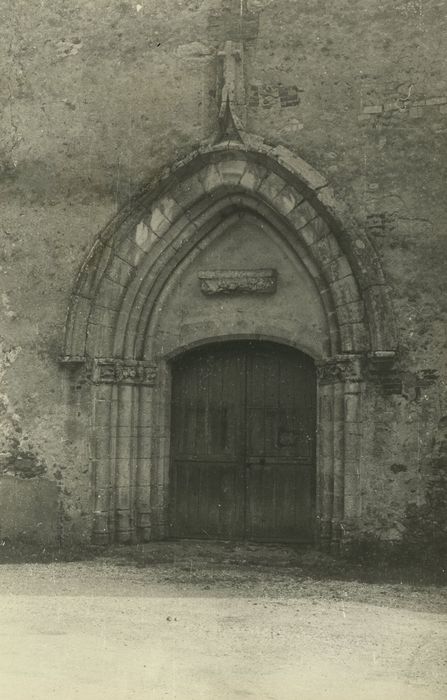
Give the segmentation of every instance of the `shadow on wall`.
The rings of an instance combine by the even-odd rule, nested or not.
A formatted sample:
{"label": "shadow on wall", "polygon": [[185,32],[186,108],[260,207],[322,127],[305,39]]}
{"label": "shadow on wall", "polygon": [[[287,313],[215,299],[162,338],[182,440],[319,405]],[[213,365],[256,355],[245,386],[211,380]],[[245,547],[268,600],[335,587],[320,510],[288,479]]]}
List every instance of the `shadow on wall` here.
{"label": "shadow on wall", "polygon": [[58,523],[58,488],[57,483],[41,478],[22,479],[8,475],[0,476],[0,539],[4,542],[10,540],[43,544],[53,544],[57,543]]}
{"label": "shadow on wall", "polygon": [[403,541],[408,545],[423,548],[427,557],[438,554],[447,555],[447,416],[443,416],[439,422],[434,436],[433,447],[430,463],[431,472],[426,492],[426,500],[423,505],[411,504],[407,507],[406,522],[406,530]]}

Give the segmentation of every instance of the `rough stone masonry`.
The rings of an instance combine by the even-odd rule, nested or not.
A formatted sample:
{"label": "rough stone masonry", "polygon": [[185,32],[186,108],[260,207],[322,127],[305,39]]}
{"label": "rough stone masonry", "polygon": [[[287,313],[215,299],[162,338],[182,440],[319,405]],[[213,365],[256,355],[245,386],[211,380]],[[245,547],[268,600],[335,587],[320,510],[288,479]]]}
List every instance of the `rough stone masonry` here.
{"label": "rough stone masonry", "polygon": [[[243,337],[281,337],[309,352],[319,367],[320,417],[316,538],[332,542],[368,539],[441,546],[446,536],[447,411],[446,396],[446,198],[444,193],[447,127],[446,4],[438,0],[358,1],[225,0],[54,2],[0,0],[2,77],[0,81],[0,183],[2,200],[0,262],[0,537],[6,541],[61,542],[142,538],[165,537],[169,431],[163,414],[169,402],[168,364],[164,354],[207,338],[229,336],[236,308]],[[215,267],[216,254],[223,270],[273,268],[279,274],[276,294],[219,297],[201,294],[197,275]],[[268,223],[259,240],[253,218],[245,221],[244,236],[238,234],[240,212],[251,210]],[[183,244],[198,253],[178,279]],[[233,231],[218,238],[217,219],[232,217]],[[151,275],[150,260],[158,264],[150,285],[136,286],[140,275]],[[280,229],[285,249],[270,245]],[[211,305],[223,303],[220,326]]]}

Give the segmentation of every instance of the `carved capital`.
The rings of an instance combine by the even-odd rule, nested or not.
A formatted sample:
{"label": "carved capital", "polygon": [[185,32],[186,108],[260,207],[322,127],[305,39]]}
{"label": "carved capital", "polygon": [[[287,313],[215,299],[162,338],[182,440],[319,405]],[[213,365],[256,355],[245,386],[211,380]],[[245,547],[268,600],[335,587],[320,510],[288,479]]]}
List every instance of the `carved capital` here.
{"label": "carved capital", "polygon": [[361,355],[338,355],[325,362],[317,365],[317,375],[321,384],[328,384],[347,381],[352,382],[358,382],[362,381],[363,375],[363,359]]}
{"label": "carved capital", "polygon": [[252,270],[224,270],[202,271],[198,273],[199,282],[202,293],[208,296],[223,294],[244,294],[248,293],[267,294],[272,294],[276,292],[277,284],[277,271],[273,269],[256,269]]}
{"label": "carved capital", "polygon": [[130,359],[102,358],[95,358],[89,365],[89,376],[92,382],[96,384],[104,383],[109,384],[136,385],[153,386],[155,382],[156,371],[156,367],[153,363],[146,361],[141,361]]}

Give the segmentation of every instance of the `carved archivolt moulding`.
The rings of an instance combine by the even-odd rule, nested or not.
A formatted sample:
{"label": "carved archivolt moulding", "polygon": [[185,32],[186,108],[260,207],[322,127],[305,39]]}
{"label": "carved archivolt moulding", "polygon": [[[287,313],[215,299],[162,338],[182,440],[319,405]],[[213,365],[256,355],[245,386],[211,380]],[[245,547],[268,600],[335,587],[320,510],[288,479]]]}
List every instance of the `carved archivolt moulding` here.
{"label": "carved archivolt moulding", "polygon": [[201,291],[208,296],[222,294],[239,294],[247,293],[272,294],[276,292],[278,275],[276,269],[255,269],[253,270],[226,270],[200,271],[198,275]]}

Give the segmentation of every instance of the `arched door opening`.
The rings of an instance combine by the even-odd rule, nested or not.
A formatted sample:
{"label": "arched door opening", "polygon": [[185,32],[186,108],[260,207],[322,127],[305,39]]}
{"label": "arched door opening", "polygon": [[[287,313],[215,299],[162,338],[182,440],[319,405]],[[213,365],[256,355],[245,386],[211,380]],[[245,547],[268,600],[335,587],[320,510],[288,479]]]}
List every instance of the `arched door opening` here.
{"label": "arched door opening", "polygon": [[[63,362],[73,369],[73,382],[86,387],[85,406],[89,406],[89,442],[92,491],[91,525],[94,542],[141,542],[173,536],[245,537],[258,540],[309,541],[313,533],[322,546],[335,548],[357,531],[362,515],[362,472],[368,463],[363,458],[363,405],[366,388],[381,366],[390,367],[395,360],[397,342],[389,292],[377,255],[366,235],[352,222],[346,230],[337,212],[343,214],[326,181],[307,164],[284,148],[231,142],[201,149],[180,163],[154,188],[144,189],[98,236],[77,278],[67,319]],[[239,400],[240,431],[231,469],[222,459],[217,481],[198,461],[205,454],[209,463],[218,464],[223,455],[171,432],[171,382],[174,378],[174,410],[183,426],[181,394],[188,396],[187,381],[199,381],[203,369],[194,357],[215,365],[216,373],[236,373]],[[271,380],[276,361],[294,377],[292,351],[281,346],[281,342],[311,355],[318,370],[307,364],[313,387],[318,384],[318,443],[311,460],[300,451],[305,443],[290,430],[278,431],[282,394],[276,395],[276,416],[265,398],[263,419],[254,420],[261,410],[249,393],[261,390],[264,374]],[[243,347],[227,361],[212,355],[179,355],[184,349],[234,336],[276,342],[275,348],[253,344]],[[217,425],[201,431],[202,440],[220,439],[230,456],[230,408],[226,416],[215,410]],[[250,448],[251,431],[277,430],[270,452]],[[195,405],[196,422],[211,405]],[[185,498],[204,490],[208,495],[199,502]],[[183,472],[178,465],[172,480],[172,467],[186,456]],[[223,507],[229,493],[236,505]],[[315,436],[315,407],[310,432]],[[300,406],[292,403],[291,411],[299,415]],[[212,376],[205,391],[214,392]],[[233,484],[228,494],[219,484]],[[181,379],[181,366],[189,379]],[[269,369],[260,373],[263,361]],[[194,507],[197,522],[192,528]]]}
{"label": "arched door opening", "polygon": [[297,350],[275,343],[259,341],[235,341],[210,345],[185,353],[172,363],[171,457],[169,524],[171,537],[185,538],[304,542],[313,541],[315,493],[316,378],[313,360]]}

